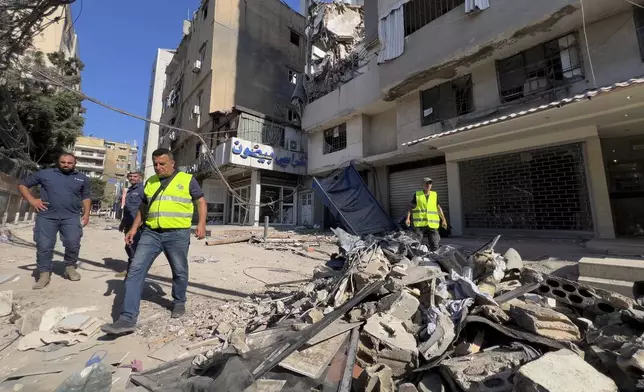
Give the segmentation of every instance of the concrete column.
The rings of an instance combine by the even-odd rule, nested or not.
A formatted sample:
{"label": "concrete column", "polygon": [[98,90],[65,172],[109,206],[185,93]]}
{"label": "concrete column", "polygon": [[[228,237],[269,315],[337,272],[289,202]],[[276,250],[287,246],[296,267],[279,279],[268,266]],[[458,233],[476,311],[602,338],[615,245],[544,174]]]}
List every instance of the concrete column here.
{"label": "concrete column", "polygon": [[[264,218],[260,216],[260,207],[258,206],[260,203],[261,186],[260,182],[261,180],[261,176],[259,170],[253,170],[251,173],[250,198],[249,201],[249,223],[255,226],[259,226],[261,217],[262,223]],[[274,221],[269,223],[275,223]]]}
{"label": "concrete column", "polygon": [[595,136],[588,139],[584,142],[585,152],[585,160],[587,176],[595,234],[597,238],[604,239],[615,239],[615,232],[613,222],[613,217],[610,202],[601,144],[599,137]]}
{"label": "concrete column", "polygon": [[462,206],[462,202],[460,182],[460,175],[458,162],[452,161],[447,161],[446,163],[448,187],[449,209],[449,224],[451,225],[452,235],[462,235],[463,231]]}

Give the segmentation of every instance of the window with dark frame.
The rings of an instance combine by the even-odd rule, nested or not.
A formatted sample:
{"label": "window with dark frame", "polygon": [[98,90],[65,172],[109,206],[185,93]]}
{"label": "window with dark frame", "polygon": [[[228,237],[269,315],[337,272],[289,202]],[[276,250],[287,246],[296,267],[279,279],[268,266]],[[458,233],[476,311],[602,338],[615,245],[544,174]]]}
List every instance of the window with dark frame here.
{"label": "window with dark frame", "polygon": [[406,36],[413,34],[416,31],[443,15],[463,4],[464,4],[465,0],[411,0],[403,5],[404,31]]}
{"label": "window with dark frame", "polygon": [[295,71],[289,68],[288,71],[289,83],[295,85],[297,84],[297,80],[299,76],[298,72]]}
{"label": "window with dark frame", "polygon": [[641,59],[644,61],[644,8],[638,7],[633,7],[633,13],[635,25],[636,33],[638,41]]}
{"label": "window with dark frame", "polygon": [[287,121],[292,122],[296,120],[296,114],[294,110],[290,108],[288,109],[287,110]]}
{"label": "window with dark frame", "polygon": [[423,126],[438,122],[447,120],[472,112],[474,108],[472,85],[472,79],[470,74],[469,74],[447,82],[446,82],[427,90],[421,91],[421,122]]}
{"label": "window with dark frame", "polygon": [[208,14],[208,0],[206,0],[202,8],[202,17],[204,21],[207,18]]}
{"label": "window with dark frame", "polygon": [[510,57],[497,61],[496,65],[498,77],[499,90],[502,102],[510,102],[541,93],[546,93],[571,84],[584,78],[578,37],[573,33],[565,36],[543,43]]}
{"label": "window with dark frame", "polygon": [[294,31],[295,30],[290,30],[290,42],[294,45],[299,47],[300,45],[300,34]]}
{"label": "window with dark frame", "polygon": [[200,48],[198,52],[199,58],[200,63],[201,61],[202,67],[203,67],[205,60],[206,47],[207,43],[205,41]]}
{"label": "window with dark frame", "polygon": [[341,124],[341,125],[325,130],[323,136],[324,138],[323,155],[343,150],[347,148],[347,144],[346,123]]}

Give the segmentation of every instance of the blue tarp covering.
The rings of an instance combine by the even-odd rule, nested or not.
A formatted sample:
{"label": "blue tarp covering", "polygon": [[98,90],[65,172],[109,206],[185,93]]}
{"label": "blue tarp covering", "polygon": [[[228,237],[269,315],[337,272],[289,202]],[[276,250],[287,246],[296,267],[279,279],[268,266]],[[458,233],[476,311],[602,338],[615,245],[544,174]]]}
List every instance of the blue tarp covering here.
{"label": "blue tarp covering", "polygon": [[325,178],[313,178],[313,188],[336,218],[344,227],[346,231],[355,235],[373,234],[397,229],[395,224],[365,185],[361,177],[354,167],[350,165],[344,169],[337,170]]}

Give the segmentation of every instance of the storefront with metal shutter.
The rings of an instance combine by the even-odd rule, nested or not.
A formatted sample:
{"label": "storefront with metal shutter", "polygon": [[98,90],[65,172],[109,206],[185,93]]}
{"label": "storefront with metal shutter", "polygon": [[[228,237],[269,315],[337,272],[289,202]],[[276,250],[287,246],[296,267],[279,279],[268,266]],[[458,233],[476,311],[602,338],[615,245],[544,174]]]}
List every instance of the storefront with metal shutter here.
{"label": "storefront with metal shutter", "polygon": [[438,192],[439,202],[446,216],[449,216],[447,175],[445,161],[444,157],[437,158],[428,159],[391,166],[389,168],[389,203],[390,215],[397,223],[404,219],[409,207],[410,202],[415,192],[422,189],[422,179],[429,176],[433,181],[433,185],[432,190]]}
{"label": "storefront with metal shutter", "polygon": [[587,178],[583,143],[568,144],[484,157],[459,162],[460,181],[463,227],[464,232],[490,229],[495,231],[510,230],[538,231],[576,236],[581,233],[593,234],[593,223],[591,203]]}

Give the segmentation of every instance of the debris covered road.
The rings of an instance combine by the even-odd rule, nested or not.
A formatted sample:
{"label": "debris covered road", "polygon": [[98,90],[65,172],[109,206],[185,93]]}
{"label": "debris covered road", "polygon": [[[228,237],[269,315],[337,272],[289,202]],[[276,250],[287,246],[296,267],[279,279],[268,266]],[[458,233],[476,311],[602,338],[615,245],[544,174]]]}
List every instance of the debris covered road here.
{"label": "debris covered road", "polygon": [[[0,244],[5,259],[0,272],[5,281],[0,289],[0,309],[6,321],[0,330],[1,390],[49,391],[96,358],[102,361],[116,391],[137,386],[149,391],[409,391],[571,391],[598,391],[639,390],[644,372],[644,346],[639,338],[644,330],[644,313],[633,299],[577,283],[568,269],[573,263],[546,257],[535,263],[522,260],[520,251],[506,250],[509,241],[469,241],[463,246],[444,245],[437,253],[430,253],[409,234],[395,233],[382,237],[355,237],[337,229],[334,236],[299,235],[272,231],[265,245],[260,231],[244,228],[213,233],[208,246],[195,240],[190,251],[189,313],[183,319],[169,319],[171,273],[163,257],[150,271],[137,333],[113,340],[105,339],[97,327],[117,314],[123,293],[122,280],[113,275],[125,268],[121,234],[107,222],[98,220],[84,231],[80,282],[70,282],[57,275],[44,291],[31,291],[34,250],[30,240],[30,225],[12,228],[12,242]],[[544,244],[515,243],[533,259]],[[578,260],[575,246],[563,247],[572,261]],[[464,242],[445,239],[446,245]],[[558,268],[566,273],[548,274]],[[543,251],[552,253],[556,244]]]}

